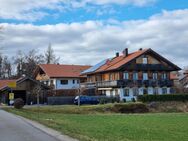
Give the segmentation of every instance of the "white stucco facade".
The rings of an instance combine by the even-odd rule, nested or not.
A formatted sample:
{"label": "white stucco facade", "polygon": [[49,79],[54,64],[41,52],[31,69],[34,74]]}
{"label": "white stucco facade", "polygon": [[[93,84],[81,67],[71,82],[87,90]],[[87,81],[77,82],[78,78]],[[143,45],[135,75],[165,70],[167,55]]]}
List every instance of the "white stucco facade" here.
{"label": "white stucco facade", "polygon": [[[126,87],[124,88],[120,88],[105,90],[105,91],[106,96],[116,96],[118,93],[118,97],[119,96],[121,101],[125,100],[128,101],[132,101],[132,100],[134,97],[136,101],[138,95],[142,95],[144,94],[144,90],[146,94],[151,95],[157,94],[160,95],[165,94],[169,94],[171,93],[171,89],[173,88],[167,87],[152,87],[144,88],[146,87],[135,88],[137,87],[133,88]],[[163,93],[163,88],[166,92],[167,93]],[[134,90],[137,89],[136,91]]]}
{"label": "white stucco facade", "polygon": [[[53,84],[54,85],[54,89],[58,90],[61,89],[78,89],[80,86],[80,82],[79,78],[55,78],[51,79],[45,82],[45,83],[49,85]],[[61,82],[63,81],[64,83]]]}

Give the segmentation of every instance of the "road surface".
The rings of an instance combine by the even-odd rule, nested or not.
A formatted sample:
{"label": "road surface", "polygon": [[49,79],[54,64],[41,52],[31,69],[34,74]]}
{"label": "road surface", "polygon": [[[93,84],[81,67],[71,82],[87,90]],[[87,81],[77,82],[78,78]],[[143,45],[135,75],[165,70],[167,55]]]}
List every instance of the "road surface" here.
{"label": "road surface", "polygon": [[36,128],[31,125],[20,118],[12,114],[6,112],[0,109],[0,141],[58,141],[58,140],[51,136]]}

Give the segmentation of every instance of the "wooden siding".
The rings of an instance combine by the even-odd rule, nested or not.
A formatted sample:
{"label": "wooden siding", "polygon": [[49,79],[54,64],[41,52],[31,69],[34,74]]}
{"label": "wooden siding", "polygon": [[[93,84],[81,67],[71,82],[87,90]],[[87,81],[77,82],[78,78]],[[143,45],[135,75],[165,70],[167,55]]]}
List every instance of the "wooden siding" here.
{"label": "wooden siding", "polygon": [[159,60],[156,59],[150,55],[144,55],[140,56],[140,57],[136,59],[136,64],[143,64],[143,58],[146,58],[144,57],[148,58],[148,64],[161,64]]}
{"label": "wooden siding", "polygon": [[37,80],[42,80],[43,81],[51,79],[45,74],[37,74],[36,79]]}

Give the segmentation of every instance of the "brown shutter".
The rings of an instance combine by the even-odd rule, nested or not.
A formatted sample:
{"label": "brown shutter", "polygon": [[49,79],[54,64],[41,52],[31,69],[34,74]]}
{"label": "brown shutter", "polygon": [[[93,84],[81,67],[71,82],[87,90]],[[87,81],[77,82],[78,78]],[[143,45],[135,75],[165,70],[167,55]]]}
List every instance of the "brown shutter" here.
{"label": "brown shutter", "polygon": [[119,78],[120,80],[123,79],[123,72],[119,72]]}
{"label": "brown shutter", "polygon": [[140,71],[139,70],[138,75],[139,80],[140,80],[144,79],[142,77],[142,72]]}
{"label": "brown shutter", "polygon": [[133,78],[133,72],[128,72],[129,74],[129,79],[132,80]]}
{"label": "brown shutter", "polygon": [[158,79],[161,80],[162,72],[158,72]]}
{"label": "brown shutter", "polygon": [[150,71],[149,70],[148,75],[149,79],[152,79],[152,74],[154,74]]}

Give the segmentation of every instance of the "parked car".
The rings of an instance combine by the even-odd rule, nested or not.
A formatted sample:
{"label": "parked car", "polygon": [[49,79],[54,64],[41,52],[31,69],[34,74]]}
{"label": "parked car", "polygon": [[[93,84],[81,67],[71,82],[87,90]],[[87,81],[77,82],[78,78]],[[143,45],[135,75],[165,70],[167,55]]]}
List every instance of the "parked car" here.
{"label": "parked car", "polygon": [[79,98],[80,100],[80,105],[85,104],[98,104],[99,103],[99,99],[94,97],[88,96],[84,96],[80,95],[82,96],[76,96],[74,100],[74,104],[76,104],[78,105]]}

